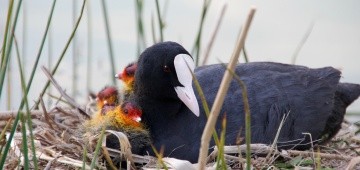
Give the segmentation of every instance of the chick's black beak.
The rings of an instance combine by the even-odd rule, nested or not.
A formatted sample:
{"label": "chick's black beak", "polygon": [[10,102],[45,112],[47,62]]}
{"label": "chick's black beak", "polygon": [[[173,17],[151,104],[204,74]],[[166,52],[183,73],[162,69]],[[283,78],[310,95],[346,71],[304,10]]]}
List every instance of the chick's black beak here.
{"label": "chick's black beak", "polygon": [[199,107],[192,85],[192,73],[195,69],[195,65],[193,60],[189,55],[185,54],[180,54],[175,57],[174,61],[174,65],[179,82],[184,86],[178,86],[174,87],[177,94],[180,100],[197,116],[199,116]]}

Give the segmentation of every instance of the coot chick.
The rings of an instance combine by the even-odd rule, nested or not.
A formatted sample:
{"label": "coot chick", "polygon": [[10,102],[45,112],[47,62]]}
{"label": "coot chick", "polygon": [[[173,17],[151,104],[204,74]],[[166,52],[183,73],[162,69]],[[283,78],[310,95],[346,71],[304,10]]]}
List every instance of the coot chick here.
{"label": "coot chick", "polygon": [[133,62],[135,63],[131,63],[126,66],[123,71],[115,75],[115,77],[122,81],[124,83],[125,91],[125,98],[126,98],[133,92],[134,80],[135,72],[137,68],[137,63]]}
{"label": "coot chick", "polygon": [[98,93],[96,97],[97,107],[101,114],[104,115],[107,111],[112,109],[116,106],[120,104],[120,98],[119,93],[117,88],[113,86],[107,86],[98,92]]}
{"label": "coot chick", "polygon": [[[284,149],[295,149],[304,150],[311,147],[309,136],[303,133],[310,133],[314,143],[325,142],[335,135],[341,126],[347,106],[353,102],[360,95],[360,85],[339,82],[341,72],[331,67],[312,69],[307,67],[268,62],[255,62],[257,63],[237,64],[235,72],[247,86],[251,115],[251,142],[269,144],[273,142],[283,116],[288,115],[282,128],[278,140],[278,147]],[[142,120],[149,129],[154,145],[158,150],[161,146],[165,147],[164,155],[193,162],[197,162],[202,133],[207,120],[202,106],[197,105],[201,102],[198,94],[193,92],[192,79],[188,66],[194,71],[194,64],[191,55],[180,45],[174,42],[162,42],[154,45],[146,49],[140,56],[135,77],[134,98],[143,111]],[[242,91],[238,83],[234,79],[231,83],[220,113],[221,118],[226,113],[227,122],[226,133],[226,145],[235,145],[239,134],[244,135],[245,124]],[[225,70],[221,63],[197,68],[195,74],[204,92],[208,105],[212,106]],[[139,154],[149,153],[153,155],[152,148],[148,147]],[[220,120],[216,125],[216,131],[220,130]],[[215,145],[212,140],[211,145]]]}
{"label": "coot chick", "polygon": [[[92,117],[92,118],[84,123],[85,130],[91,134],[95,134],[100,132],[102,126],[106,126],[106,129],[110,130],[114,130],[122,132],[126,134],[129,140],[132,147],[131,150],[134,152],[138,152],[144,148],[145,146],[150,145],[150,137],[149,132],[141,122],[142,109],[135,103],[131,101],[125,101],[121,103],[119,101],[119,96],[118,92],[116,88],[112,86],[108,86],[103,89],[97,94],[97,99],[98,111]],[[111,148],[118,149],[120,148],[118,140],[115,136],[109,134],[107,141],[107,146]]]}

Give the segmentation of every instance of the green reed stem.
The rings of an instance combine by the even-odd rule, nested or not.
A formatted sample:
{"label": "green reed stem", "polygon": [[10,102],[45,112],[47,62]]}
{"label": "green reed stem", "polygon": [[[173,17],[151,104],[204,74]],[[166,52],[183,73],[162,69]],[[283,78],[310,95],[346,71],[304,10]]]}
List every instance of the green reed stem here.
{"label": "green reed stem", "polygon": [[[64,57],[67,50],[73,38],[80,23],[81,19],[83,15],[84,8],[86,3],[86,0],[83,0],[82,8],[81,9],[80,16],[78,18],[74,28],[64,48],[53,69],[51,73],[53,75],[55,74],[61,62]],[[50,84],[50,80],[48,80],[45,86],[42,90],[40,94],[40,96],[42,96],[44,95],[46,90]],[[38,99],[35,104],[35,108],[38,108],[39,102],[40,104],[40,99]]]}
{"label": "green reed stem", "polygon": [[156,8],[159,27],[160,35],[160,42],[163,42],[163,29],[164,25],[161,17],[159,4],[158,0],[155,0],[156,4]]}
{"label": "green reed stem", "polygon": [[[37,57],[29,80],[20,105],[18,111],[16,118],[15,118],[13,126],[10,133],[8,141],[5,146],[5,149],[3,153],[3,157],[1,157],[0,165],[0,169],[3,169],[5,162],[6,157],[10,148],[10,141],[12,140],[15,133],[16,129],[19,119],[20,112],[23,108],[26,101],[27,96],[32,83],[32,82],[35,72],[40,56],[39,54]],[[54,9],[56,0],[54,0],[50,15],[48,19],[48,20],[45,33],[43,37],[43,41],[42,44],[44,43],[49,25],[52,18],[52,16]],[[39,52],[40,54],[42,50],[42,46],[41,45]]]}
{"label": "green reed stem", "polygon": [[108,19],[107,8],[105,0],[102,0],[102,8],[104,19],[106,31],[108,47],[110,60],[111,72],[112,72],[111,77],[110,75],[113,84],[116,85],[116,81],[114,77],[115,73],[116,75],[115,68],[115,64],[113,48],[112,43],[110,28],[109,20]]}

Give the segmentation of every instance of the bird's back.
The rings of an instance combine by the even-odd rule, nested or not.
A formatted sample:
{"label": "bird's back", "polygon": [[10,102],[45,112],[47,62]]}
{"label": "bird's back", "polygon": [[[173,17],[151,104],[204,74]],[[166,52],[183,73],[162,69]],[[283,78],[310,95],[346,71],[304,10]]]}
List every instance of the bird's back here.
{"label": "bird's back", "polygon": [[[251,123],[252,143],[257,143],[272,144],[279,127],[279,125],[283,117],[287,115],[278,140],[278,145],[285,148],[305,149],[309,147],[310,138],[302,133],[310,133],[314,141],[327,132],[326,128],[337,127],[339,122],[341,123],[347,105],[337,105],[338,99],[343,100],[344,97],[337,98],[335,94],[339,93],[349,95],[347,86],[339,85],[340,73],[341,72],[331,67],[312,69],[306,67],[267,62],[259,62],[255,63],[239,64],[236,68],[236,73],[245,84],[247,89],[251,115]],[[196,89],[195,90],[201,112],[199,117],[194,116],[191,112],[184,104],[179,108],[175,109],[178,113],[174,116],[170,116],[164,121],[153,123],[151,128],[154,144],[157,148],[165,145],[165,151],[164,156],[169,156],[188,160],[192,162],[197,161],[201,137],[207,119],[199,96]],[[242,91],[237,81],[233,80],[231,84],[220,113],[219,119],[226,115],[227,122],[226,137],[225,145],[233,145],[237,144],[238,136],[245,136],[244,106],[242,96]],[[201,86],[208,104],[211,109],[221,82],[225,69],[221,64],[200,67],[195,70],[195,74]],[[168,115],[163,106],[162,108],[153,108],[156,113]],[[349,104],[359,96],[358,94],[347,98]],[[218,132],[222,129],[218,120],[216,128]],[[341,121],[329,121],[332,119],[336,119]],[[342,107],[334,112],[338,106]],[[150,146],[147,150],[151,152]],[[336,130],[330,134],[338,132]],[[357,85],[357,90],[360,90]],[[211,145],[214,145],[213,140]]]}
{"label": "bird's back", "polygon": [[[310,69],[306,67],[266,62],[261,63],[257,63],[239,64],[236,68],[236,73],[245,84],[247,88],[251,114],[252,140],[253,143],[263,143],[268,144],[272,143],[279,127],[280,122],[284,116],[288,115],[280,132],[279,140],[279,146],[286,148],[291,148],[300,142],[303,144],[309,142],[309,137],[304,138],[304,133],[310,133],[313,139],[318,139],[325,128],[327,120],[332,112],[334,105],[334,96],[339,83],[340,72],[334,68],[328,67],[317,69]],[[227,131],[227,144],[235,144],[238,134],[244,135],[245,124],[244,119],[244,109],[240,86],[234,79],[231,84],[220,114],[226,113],[228,122]],[[222,65],[213,65],[213,66],[201,69],[196,73],[205,95],[210,106],[212,106],[225,69]],[[299,145],[295,148],[302,148],[305,146]]]}

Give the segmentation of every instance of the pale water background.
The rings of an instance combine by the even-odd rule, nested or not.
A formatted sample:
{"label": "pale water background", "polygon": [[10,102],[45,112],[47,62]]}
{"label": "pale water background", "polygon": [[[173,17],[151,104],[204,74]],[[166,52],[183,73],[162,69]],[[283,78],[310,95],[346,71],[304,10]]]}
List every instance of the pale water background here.
{"label": "pale water background", "polygon": [[[250,61],[270,61],[290,63],[292,55],[312,23],[314,23],[313,29],[308,39],[299,53],[296,63],[311,67],[331,66],[341,69],[343,73],[341,81],[345,82],[360,83],[360,1],[356,0],[341,1],[335,0],[306,0],[296,1],[274,0],[265,1],[235,0],[213,0],[204,23],[204,31],[202,35],[202,55],[211,36],[223,4],[228,5],[222,24],[210,55],[210,63],[216,63],[220,60],[225,62],[229,60],[240,28],[252,4],[258,8],[246,42],[246,48]],[[136,44],[137,35],[135,5],[135,0],[106,0],[110,22],[112,40],[116,63],[116,70],[119,71],[130,62],[134,61],[137,57]],[[165,41],[177,41],[190,51],[191,51],[198,29],[203,1],[197,0],[168,0],[166,9],[164,37]],[[25,15],[21,11],[16,33],[21,50],[25,47],[26,76],[28,77],[36,56],[46,24],[52,2],[51,0],[24,0]],[[92,51],[93,60],[92,65],[92,79],[90,85],[91,90],[96,92],[106,85],[111,84],[111,77],[105,28],[100,0],[87,0],[91,6],[93,38]],[[52,53],[48,52],[49,46],[46,42],[39,66],[43,65],[47,66],[49,56],[53,58],[53,65],[60,55],[73,28],[72,0],[59,0],[56,5],[50,33],[52,41]],[[75,97],[80,103],[84,104],[88,93],[86,87],[87,37],[87,12],[85,12],[76,35],[77,54],[79,58],[77,65],[78,73],[78,90]],[[72,94],[72,46],[70,46],[55,76],[62,87]],[[155,1],[145,0],[143,15],[147,46],[152,45],[151,22],[152,14],[157,28]],[[37,98],[47,79],[38,67],[28,100],[33,101]],[[11,109],[17,109],[20,103],[20,80],[17,71],[13,71],[12,76],[12,82]],[[0,0],[0,39],[3,39],[8,4],[8,0]],[[7,110],[6,90],[5,85],[0,102],[0,110]],[[360,112],[360,100],[358,100],[347,110],[351,112]],[[23,45],[23,20],[25,16],[27,21],[26,41]],[[14,54],[12,60],[13,70],[18,70]],[[82,0],[77,0],[77,17],[79,14]],[[160,7],[163,13],[166,0],[160,0]],[[52,88],[51,94],[59,94]],[[156,29],[157,36],[159,36],[158,29]]]}

